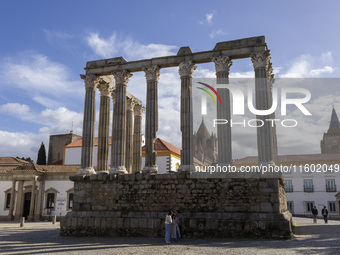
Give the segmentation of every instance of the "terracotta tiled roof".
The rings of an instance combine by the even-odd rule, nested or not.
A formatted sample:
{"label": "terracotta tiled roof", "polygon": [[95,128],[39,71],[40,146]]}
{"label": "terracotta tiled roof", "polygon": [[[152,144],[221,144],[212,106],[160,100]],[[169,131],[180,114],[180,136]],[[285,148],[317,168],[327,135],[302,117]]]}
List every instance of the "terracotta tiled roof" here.
{"label": "terracotta tiled roof", "polygon": [[55,173],[59,172],[63,172],[68,173],[66,172],[72,173],[76,173],[80,168],[80,166],[78,165],[45,165],[43,167],[46,172],[55,172]]}
{"label": "terracotta tiled roof", "polygon": [[29,163],[23,164],[16,167],[11,170],[9,170],[10,172],[17,171],[33,171],[44,172],[44,171],[43,167],[40,166],[33,162],[31,162]]}
{"label": "terracotta tiled roof", "polygon": [[[81,147],[82,145],[82,138],[78,138],[78,139],[72,142],[66,146],[64,147],[66,148],[77,147]],[[98,146],[98,138],[95,138],[94,145],[94,146]],[[111,145],[111,137],[109,137],[109,145]]]}
{"label": "terracotta tiled roof", "polygon": [[[156,138],[155,147],[156,152],[165,152],[167,151],[175,153],[180,156],[181,152],[181,150],[177,147],[159,138]],[[143,152],[145,152],[145,146],[143,146],[142,149]]]}
{"label": "terracotta tiled roof", "polygon": [[[321,162],[334,161],[338,161],[340,164],[340,154],[303,154],[299,155],[282,155],[278,156],[278,163],[283,164],[287,163],[300,162]],[[238,160],[234,162],[235,165],[244,164],[257,164],[258,160],[258,156],[250,156]]]}
{"label": "terracotta tiled roof", "polygon": [[28,163],[28,161],[27,161],[13,157],[0,157],[0,165],[14,165]]}

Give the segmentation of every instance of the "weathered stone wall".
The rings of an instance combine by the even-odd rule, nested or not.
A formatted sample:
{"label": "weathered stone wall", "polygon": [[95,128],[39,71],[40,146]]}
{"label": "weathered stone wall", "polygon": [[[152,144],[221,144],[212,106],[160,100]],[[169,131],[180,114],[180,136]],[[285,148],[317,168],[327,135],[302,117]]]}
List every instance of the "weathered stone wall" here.
{"label": "weathered stone wall", "polygon": [[76,176],[70,178],[75,182],[75,187],[73,211],[67,214],[65,218],[61,220],[61,235],[92,235],[121,236],[146,236],[151,237],[164,236],[164,222],[165,216],[169,210],[181,209],[185,218],[184,227],[184,237],[253,237],[286,238],[291,235],[291,214],[287,211],[286,198],[283,187],[282,179],[200,179],[190,178],[190,173],[182,173],[160,174],[155,175],[138,173],[126,175],[99,174],[88,177]]}

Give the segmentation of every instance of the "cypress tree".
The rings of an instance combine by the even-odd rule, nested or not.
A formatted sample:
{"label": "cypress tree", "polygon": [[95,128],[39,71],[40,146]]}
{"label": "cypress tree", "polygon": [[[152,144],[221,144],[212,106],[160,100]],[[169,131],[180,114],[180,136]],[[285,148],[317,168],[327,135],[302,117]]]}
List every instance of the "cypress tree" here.
{"label": "cypress tree", "polygon": [[37,163],[39,165],[46,165],[46,152],[45,147],[43,143],[43,141],[38,152]]}

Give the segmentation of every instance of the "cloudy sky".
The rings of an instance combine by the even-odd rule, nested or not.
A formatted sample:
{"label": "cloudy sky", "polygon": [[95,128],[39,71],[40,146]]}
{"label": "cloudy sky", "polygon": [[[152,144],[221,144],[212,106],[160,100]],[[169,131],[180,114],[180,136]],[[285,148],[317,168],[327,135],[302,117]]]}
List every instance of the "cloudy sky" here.
{"label": "cloudy sky", "polygon": [[[0,156],[11,156],[30,157],[36,161],[37,152],[42,141],[48,146],[49,135],[68,133],[73,128],[74,132],[81,135],[84,99],[84,85],[78,74],[83,74],[86,61],[122,56],[129,61],[159,56],[174,55],[181,46],[190,46],[193,52],[211,50],[218,42],[264,35],[271,52],[273,66],[276,77],[289,78],[340,78],[340,53],[339,44],[340,34],[336,32],[340,22],[340,2],[335,0],[323,2],[317,1],[260,1],[120,1],[101,0],[96,2],[85,0],[65,1],[37,1],[7,1],[2,4],[0,11],[1,30],[0,67]],[[301,119],[301,125],[296,129],[289,132],[278,127],[279,152],[283,154],[320,153],[319,143],[323,133],[328,128],[332,104],[340,114],[340,99],[335,84],[322,86],[323,95],[319,94],[320,87],[314,85],[309,108],[314,117],[305,118],[292,110],[291,114]],[[180,148],[179,106],[180,84],[177,68],[161,69],[159,88],[159,127],[158,136]],[[256,154],[253,131],[235,130],[233,134],[235,157],[239,158],[244,156]],[[128,90],[145,102],[145,79],[143,73],[135,73],[128,85]],[[250,59],[235,61],[231,68],[231,77],[250,77],[254,75]],[[214,77],[214,64],[199,65],[195,73],[195,77]],[[249,137],[247,145],[244,137]],[[299,140],[302,132],[304,138]]]}

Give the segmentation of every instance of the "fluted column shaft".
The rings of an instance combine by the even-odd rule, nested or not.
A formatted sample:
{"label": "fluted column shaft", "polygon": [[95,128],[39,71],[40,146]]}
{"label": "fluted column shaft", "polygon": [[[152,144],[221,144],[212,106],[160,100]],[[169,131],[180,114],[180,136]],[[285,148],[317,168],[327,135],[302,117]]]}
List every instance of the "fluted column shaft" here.
{"label": "fluted column shaft", "polygon": [[[232,165],[232,148],[231,125],[217,125],[218,152],[218,164],[223,165]],[[232,64],[232,60],[227,56],[220,56],[212,59],[215,64],[217,84],[229,84],[229,69]],[[217,105],[217,119],[227,119],[229,124],[231,118],[230,103],[230,93],[228,87],[224,88],[217,88],[217,93],[221,96],[222,106],[219,102]]]}
{"label": "fluted column shaft", "polygon": [[193,72],[196,68],[192,61],[180,63],[179,68],[179,73],[181,77],[181,107],[180,118],[182,137],[181,163],[179,170],[182,171],[189,171],[194,170],[193,159],[193,116],[192,93],[192,78]]}
{"label": "fluted column shaft", "polygon": [[132,139],[133,133],[133,111],[134,103],[132,99],[128,97],[127,102],[126,121],[126,156],[125,163],[126,169],[128,173],[132,173],[133,155],[133,137]]}
{"label": "fluted column shaft", "polygon": [[97,172],[109,172],[109,149],[110,115],[110,107],[112,87],[108,83],[104,81],[100,81],[98,87],[101,93],[100,100],[99,126],[98,129],[98,140],[97,163]]}
{"label": "fluted column shaft", "polygon": [[142,116],[144,109],[145,108],[141,106],[143,105],[135,105],[134,108],[134,125],[133,146],[133,164],[132,171],[135,172],[140,172],[142,169]]}
{"label": "fluted column shaft", "polygon": [[93,168],[94,150],[95,121],[95,109],[96,87],[96,81],[97,77],[94,75],[81,75],[81,77],[84,81],[86,90],[85,99],[84,109],[83,130],[82,143],[81,164],[81,168],[76,175],[90,175],[95,173]]}
{"label": "fluted column shaft", "polygon": [[110,173],[114,173],[125,174],[127,173],[125,165],[125,161],[126,133],[126,89],[128,80],[132,75],[126,70],[121,71],[114,71],[113,73],[116,83],[115,99],[114,110],[113,131],[112,140],[112,147],[111,168]]}
{"label": "fluted column shaft", "polygon": [[[256,110],[267,110],[271,108],[272,104],[272,95],[271,86],[268,82],[267,76],[268,70],[271,67],[270,62],[270,58],[269,51],[265,51],[267,52],[263,52],[252,54],[251,56],[255,71],[255,83],[256,105]],[[259,165],[275,164],[277,156],[276,139],[275,125],[273,128],[271,122],[264,120],[269,119],[274,115],[257,115],[257,119],[263,120],[264,125],[260,127],[257,127],[257,134],[258,156],[259,159],[258,162]]]}
{"label": "fluted column shaft", "polygon": [[153,67],[144,68],[145,76],[147,81],[146,110],[145,136],[145,166],[142,172],[150,172],[155,173],[158,171],[157,162],[157,154],[155,146],[158,128],[158,81],[160,72],[160,68],[157,66],[151,66]]}
{"label": "fluted column shaft", "polygon": [[14,180],[12,181],[11,196],[10,205],[8,217],[8,220],[13,220],[14,216],[13,218],[14,207],[15,201],[16,191],[15,193],[16,180]]}

